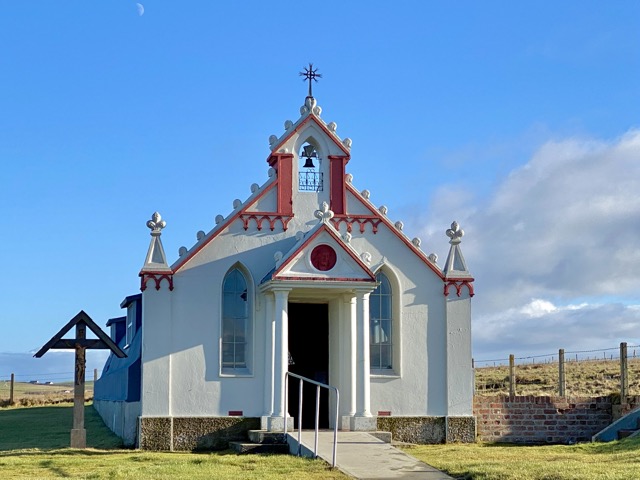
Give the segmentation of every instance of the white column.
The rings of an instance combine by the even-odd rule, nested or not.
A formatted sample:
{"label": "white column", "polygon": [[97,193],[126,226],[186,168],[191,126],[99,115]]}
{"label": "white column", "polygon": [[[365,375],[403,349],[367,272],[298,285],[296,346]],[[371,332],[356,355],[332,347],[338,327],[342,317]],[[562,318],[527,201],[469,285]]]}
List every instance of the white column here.
{"label": "white column", "polygon": [[347,315],[349,331],[348,340],[349,338],[349,392],[350,396],[348,401],[349,407],[349,415],[353,417],[356,413],[356,400],[357,392],[356,388],[357,382],[357,333],[356,310],[356,301],[355,297],[348,298],[347,309]]}
{"label": "white column", "polygon": [[280,290],[274,290],[275,300],[274,316],[275,322],[274,363],[273,386],[274,392],[273,417],[284,417],[285,392],[285,374],[288,369],[288,297],[289,289],[282,289]]}
{"label": "white column", "polygon": [[265,350],[264,373],[264,416],[271,416],[273,412],[274,376],[275,344],[274,346],[275,337],[274,333],[275,329],[274,314],[274,297],[269,291],[265,295]]}
{"label": "white column", "polygon": [[370,348],[369,343],[369,292],[356,291],[356,326],[357,330],[356,339],[356,394],[356,416],[361,417],[371,417],[370,404],[370,356],[369,352]]}

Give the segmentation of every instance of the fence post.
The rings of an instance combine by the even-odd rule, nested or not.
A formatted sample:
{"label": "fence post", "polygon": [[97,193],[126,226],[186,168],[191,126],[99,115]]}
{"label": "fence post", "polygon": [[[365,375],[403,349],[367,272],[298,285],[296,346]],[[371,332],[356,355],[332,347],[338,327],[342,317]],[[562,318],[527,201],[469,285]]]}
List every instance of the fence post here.
{"label": "fence post", "polygon": [[628,376],[627,353],[627,342],[620,342],[620,389],[621,405],[625,405],[628,393]]}
{"label": "fence post", "polygon": [[472,365],[473,383],[473,390],[475,396],[476,390],[476,378],[475,365],[475,361],[473,357],[472,360]]}
{"label": "fence post", "polygon": [[13,405],[14,403],[14,385],[15,377],[14,373],[11,373],[10,384],[10,388],[9,405]]}
{"label": "fence post", "polygon": [[564,349],[559,349],[559,379],[558,392],[560,397],[564,397],[565,395],[566,381],[565,372]]}
{"label": "fence post", "polygon": [[509,388],[510,396],[515,396],[515,361],[514,354],[510,354],[509,359]]}
{"label": "fence post", "polygon": [[97,381],[98,377],[98,369],[96,368],[94,368],[94,384]]}

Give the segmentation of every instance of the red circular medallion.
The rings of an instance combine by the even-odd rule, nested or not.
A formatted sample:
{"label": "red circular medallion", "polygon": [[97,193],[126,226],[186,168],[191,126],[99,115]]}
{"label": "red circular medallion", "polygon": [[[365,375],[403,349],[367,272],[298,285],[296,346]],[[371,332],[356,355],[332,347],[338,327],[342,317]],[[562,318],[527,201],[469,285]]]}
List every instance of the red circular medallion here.
{"label": "red circular medallion", "polygon": [[312,250],[310,259],[313,266],[318,270],[322,271],[326,271],[330,270],[335,266],[337,259],[337,255],[333,248],[327,245],[323,244],[317,246]]}

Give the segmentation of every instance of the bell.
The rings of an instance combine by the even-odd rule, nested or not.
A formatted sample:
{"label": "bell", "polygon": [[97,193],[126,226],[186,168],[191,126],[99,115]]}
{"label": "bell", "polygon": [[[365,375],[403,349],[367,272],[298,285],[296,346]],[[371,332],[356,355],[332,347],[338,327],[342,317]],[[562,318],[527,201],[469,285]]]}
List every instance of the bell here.
{"label": "bell", "polygon": [[313,163],[312,159],[313,157],[317,157],[317,155],[315,151],[315,147],[312,145],[306,145],[303,147],[303,151],[302,155],[307,158],[303,167],[306,168],[315,168],[315,165]]}

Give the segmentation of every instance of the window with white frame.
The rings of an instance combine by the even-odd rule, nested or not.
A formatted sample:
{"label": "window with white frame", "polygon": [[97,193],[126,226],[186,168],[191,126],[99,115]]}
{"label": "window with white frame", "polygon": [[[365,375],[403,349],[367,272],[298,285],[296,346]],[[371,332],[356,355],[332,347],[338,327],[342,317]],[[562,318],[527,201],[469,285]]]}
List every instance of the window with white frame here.
{"label": "window with white frame", "polygon": [[126,341],[125,348],[129,346],[132,342],[135,334],[136,309],[136,303],[132,303],[127,306],[126,327]]}
{"label": "window with white frame", "polygon": [[234,268],[225,276],[223,284],[222,315],[222,366],[223,372],[228,373],[240,372],[247,369],[249,325],[249,308],[247,284],[246,278],[238,268]]}
{"label": "window with white frame", "polygon": [[380,272],[375,276],[379,286],[369,295],[370,335],[370,368],[373,370],[391,370],[393,367],[393,298],[391,285],[387,277],[384,273]]}

